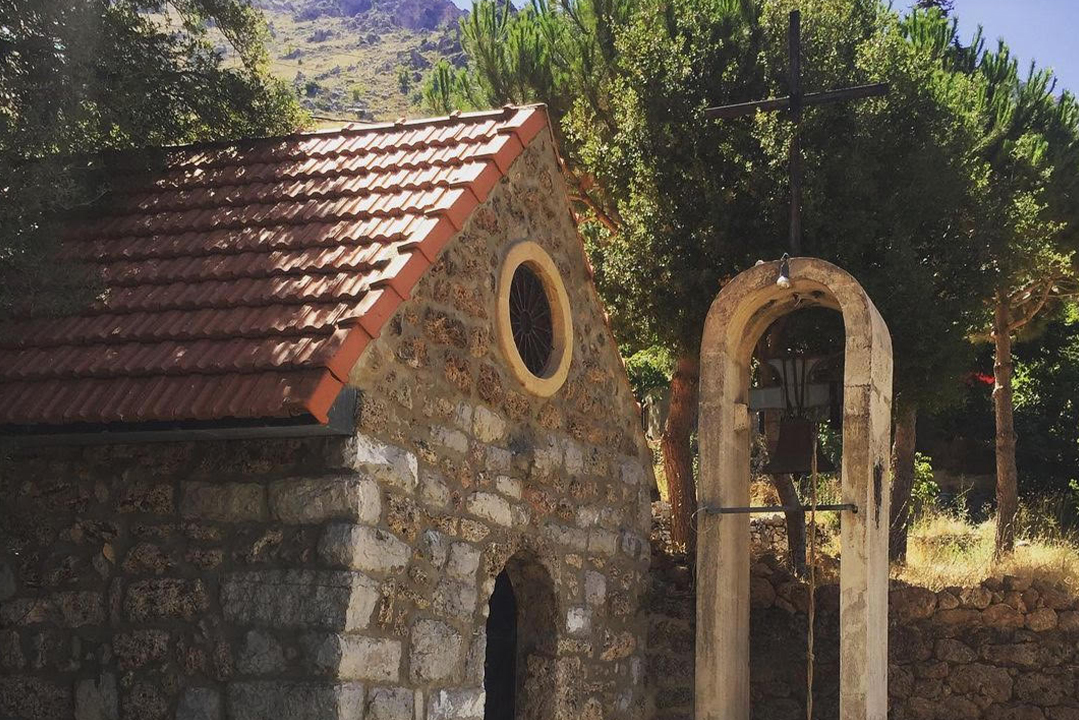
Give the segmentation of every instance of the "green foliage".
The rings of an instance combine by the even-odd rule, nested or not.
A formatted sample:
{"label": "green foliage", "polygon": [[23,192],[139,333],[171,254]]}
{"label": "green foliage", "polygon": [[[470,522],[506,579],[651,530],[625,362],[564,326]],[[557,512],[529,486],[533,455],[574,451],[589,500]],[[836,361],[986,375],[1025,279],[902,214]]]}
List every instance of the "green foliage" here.
{"label": "green foliage", "polygon": [[674,359],[668,350],[659,346],[650,346],[635,353],[625,360],[626,370],[635,395],[640,402],[650,390],[668,385],[674,369]]}
{"label": "green foliage", "polygon": [[[558,127],[572,196],[578,201],[587,245],[620,342],[636,349],[658,343],[677,354],[695,354],[708,306],[724,282],[759,259],[777,258],[787,247],[787,151],[790,125],[774,114],[738,120],[708,121],[702,113],[706,107],[786,93],[786,17],[793,4],[784,0],[741,2],[733,0],[567,0],[556,5],[538,1],[517,16],[483,2],[461,28],[470,63],[466,71],[439,68],[428,83],[428,97],[441,108],[538,100],[547,102]],[[906,39],[899,18],[874,0],[814,0],[798,3],[803,14],[805,87],[815,90],[887,79],[893,90],[887,98],[809,110],[802,129],[807,168],[803,222],[805,253],[829,259],[851,271],[867,288],[892,330],[897,362],[896,387],[911,403],[943,403],[970,353],[966,337],[983,297],[979,254],[966,230],[976,209],[971,198],[978,181],[966,153],[975,132],[935,82],[939,59]]]}
{"label": "green foliage", "polygon": [[932,458],[919,452],[915,452],[914,479],[911,495],[911,500],[915,509],[925,507],[933,503],[941,493],[940,485],[935,481],[932,466]]}
{"label": "green foliage", "polygon": [[[56,219],[64,213],[87,211],[113,184],[140,167],[116,166],[118,159],[107,152],[196,141],[290,132],[304,120],[286,86],[266,76],[261,15],[244,0],[49,0],[0,2],[0,176],[5,180],[0,187],[0,311],[44,312],[85,300],[93,283],[76,268],[55,262]],[[235,50],[240,63],[226,67],[216,46],[223,42]],[[143,167],[154,160],[154,153],[139,154]]]}
{"label": "green foliage", "polygon": [[1023,343],[1017,347],[1014,379],[1015,421],[1018,435],[1017,454],[1021,491],[1026,492],[1061,492],[1073,483],[1079,483],[1079,359],[1079,312],[1074,304],[1048,324],[1036,342]]}
{"label": "green foliage", "polygon": [[412,72],[407,66],[402,66],[398,68],[397,77],[398,88],[401,93],[406,95],[411,91],[413,79],[412,76]]}

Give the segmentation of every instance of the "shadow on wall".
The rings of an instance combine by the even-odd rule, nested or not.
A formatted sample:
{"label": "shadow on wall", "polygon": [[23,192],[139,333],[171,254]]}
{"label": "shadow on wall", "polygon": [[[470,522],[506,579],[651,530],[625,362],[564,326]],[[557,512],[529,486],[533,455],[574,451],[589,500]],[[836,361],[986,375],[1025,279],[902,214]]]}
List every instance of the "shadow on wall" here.
{"label": "shadow on wall", "polygon": [[489,603],[489,611],[486,629],[486,648],[484,684],[486,695],[484,720],[547,720],[553,716],[558,628],[558,607],[552,577],[533,553],[522,552],[511,557],[497,577]]}

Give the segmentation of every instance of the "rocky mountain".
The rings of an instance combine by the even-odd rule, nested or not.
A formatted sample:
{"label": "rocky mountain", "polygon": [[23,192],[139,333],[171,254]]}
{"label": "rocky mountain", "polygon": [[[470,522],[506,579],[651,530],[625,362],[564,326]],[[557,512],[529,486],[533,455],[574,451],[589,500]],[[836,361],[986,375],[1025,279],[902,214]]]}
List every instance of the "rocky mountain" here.
{"label": "rocky mountain", "polygon": [[463,60],[457,36],[459,19],[467,13],[448,0],[254,0],[266,16],[270,34],[268,48],[272,61],[272,72],[293,85],[302,103],[322,125],[351,120],[383,120],[426,113],[420,93],[425,73],[442,57],[460,65]]}

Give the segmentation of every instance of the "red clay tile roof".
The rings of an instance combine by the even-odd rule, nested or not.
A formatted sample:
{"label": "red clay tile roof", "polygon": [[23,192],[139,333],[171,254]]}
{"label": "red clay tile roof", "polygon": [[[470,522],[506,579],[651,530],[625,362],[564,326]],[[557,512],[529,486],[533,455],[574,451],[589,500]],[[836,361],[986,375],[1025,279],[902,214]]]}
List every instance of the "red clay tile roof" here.
{"label": "red clay tile roof", "polygon": [[443,247],[547,121],[542,105],[253,141],[230,147],[185,147],[172,151],[163,173],[110,202],[107,215],[77,224],[66,239],[64,253],[99,267],[108,291],[103,302],[79,316],[0,323],[0,425],[16,426],[197,421],[311,416],[322,422],[367,343],[375,337]]}

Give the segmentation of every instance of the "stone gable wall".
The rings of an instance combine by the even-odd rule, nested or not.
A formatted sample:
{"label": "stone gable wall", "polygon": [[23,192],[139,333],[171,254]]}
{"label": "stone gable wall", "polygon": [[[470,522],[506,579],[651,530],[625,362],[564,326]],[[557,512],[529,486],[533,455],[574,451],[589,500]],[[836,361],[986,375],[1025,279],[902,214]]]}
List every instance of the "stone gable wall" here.
{"label": "stone gable wall", "polygon": [[[890,720],[1079,720],[1079,606],[1071,596],[1054,587],[1017,578],[988,581],[975,588],[952,588],[937,593],[921,588],[892,586],[889,607],[889,716]],[[751,716],[763,720],[798,720],[805,717],[806,668],[805,659],[808,589],[769,558],[751,566]],[[688,568],[656,549],[653,555],[647,678],[657,720],[691,720],[693,708],[695,596]],[[838,586],[824,585],[816,593],[814,717],[838,719]]]}
{"label": "stone gable wall", "polygon": [[[594,292],[546,131],[530,145],[368,349],[351,377],[359,396],[356,436],[347,439],[240,441],[25,450],[4,447],[0,474],[0,718],[104,720],[478,720],[483,714],[484,627],[495,576],[510,560],[518,579],[549,583],[534,597],[552,597],[550,640],[518,670],[527,676],[525,718],[591,719],[643,717],[644,618],[639,598],[647,587],[650,465],[635,405]],[[567,383],[548,400],[526,394],[502,361],[494,334],[495,278],[506,243],[523,239],[541,243],[559,266],[574,309],[574,356]]]}
{"label": "stone gable wall", "polygon": [[[541,718],[606,718],[642,716],[643,624],[639,598],[646,588],[650,515],[651,459],[640,428],[639,414],[590,279],[587,263],[564,193],[549,133],[543,130],[444,251],[379,338],[370,345],[350,377],[359,394],[360,431],[395,454],[417,470],[407,483],[384,482],[385,500],[380,524],[392,543],[402,542],[425,555],[425,562],[395,568],[395,578],[380,587],[387,603],[372,637],[401,639],[404,658],[398,683],[446,709],[438,717],[482,716],[484,623],[495,578],[511,558],[527,557],[553,584],[555,631],[552,658],[531,658],[517,668],[545,688],[540,707],[517,708],[519,716]],[[496,282],[508,244],[526,239],[542,245],[557,265],[569,296],[573,320],[573,357],[565,385],[549,399],[529,394],[504,362],[496,339]]]}

